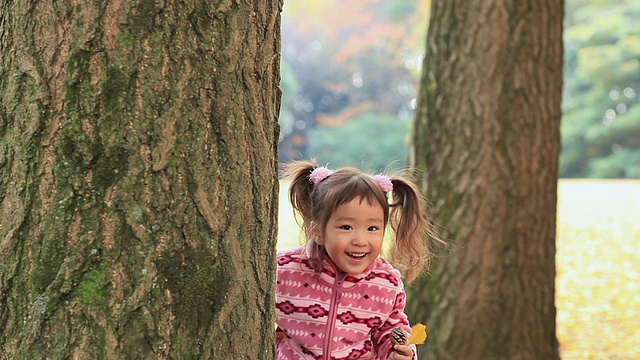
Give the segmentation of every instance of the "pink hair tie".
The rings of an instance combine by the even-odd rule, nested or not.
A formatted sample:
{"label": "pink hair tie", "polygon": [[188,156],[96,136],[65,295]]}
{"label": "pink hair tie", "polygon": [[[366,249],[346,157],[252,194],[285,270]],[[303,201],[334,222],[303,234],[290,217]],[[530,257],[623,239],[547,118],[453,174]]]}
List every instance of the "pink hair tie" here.
{"label": "pink hair tie", "polygon": [[310,181],[317,185],[320,182],[326,178],[334,173],[334,171],[329,169],[325,166],[321,166],[314,169],[311,173],[309,177]]}
{"label": "pink hair tie", "polygon": [[393,185],[389,177],[385,175],[377,175],[373,176],[373,178],[378,184],[382,190],[383,192],[387,193],[393,190]]}

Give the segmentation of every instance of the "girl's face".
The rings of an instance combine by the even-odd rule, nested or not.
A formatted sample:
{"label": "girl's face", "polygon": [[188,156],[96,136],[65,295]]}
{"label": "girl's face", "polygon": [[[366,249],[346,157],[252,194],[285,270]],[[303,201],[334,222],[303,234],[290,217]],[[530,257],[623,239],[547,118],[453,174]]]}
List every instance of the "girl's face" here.
{"label": "girl's face", "polygon": [[364,199],[355,197],[352,201],[339,206],[330,217],[323,234],[319,234],[316,238],[317,243],[324,246],[328,254],[338,268],[348,275],[355,275],[361,273],[379,256],[384,236],[384,217],[383,208],[378,204],[371,205]]}

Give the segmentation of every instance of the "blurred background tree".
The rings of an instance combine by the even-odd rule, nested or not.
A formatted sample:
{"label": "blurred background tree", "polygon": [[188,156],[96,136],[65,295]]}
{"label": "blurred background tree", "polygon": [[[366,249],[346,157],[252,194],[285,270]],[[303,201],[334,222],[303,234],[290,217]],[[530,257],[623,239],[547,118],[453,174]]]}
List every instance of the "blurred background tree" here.
{"label": "blurred background tree", "polygon": [[[309,152],[320,159],[330,159],[331,167],[356,166],[372,172],[378,172],[384,169],[389,165],[402,168],[407,155],[406,137],[411,123],[409,119],[392,117],[394,116],[368,112],[358,116],[339,127],[321,125],[314,127],[308,132],[309,138]],[[389,164],[390,159],[397,160],[395,164]]]}
{"label": "blurred background tree", "polygon": [[598,178],[640,178],[640,109],[637,92],[640,88],[640,27],[636,26],[640,18],[640,2],[633,0],[599,1],[585,0],[566,0],[565,37],[565,87],[563,103],[562,140],[563,145],[560,161],[561,177]]}
{"label": "blurred background tree", "polygon": [[355,0],[347,2],[311,0],[311,1],[286,3],[283,15],[282,50],[283,101],[281,110],[280,161],[302,158],[317,157],[320,162],[328,162],[335,166],[348,164],[353,165],[365,163],[379,172],[390,159],[405,161],[409,126],[415,106],[415,97],[423,54],[423,45],[430,2],[410,0]]}
{"label": "blurred background tree", "polygon": [[[388,163],[394,161],[405,163],[409,123],[413,116],[431,2],[414,0],[352,0],[347,2],[311,0],[303,2],[285,1],[282,34],[282,83],[283,95],[280,119],[281,127],[279,161],[317,157],[319,162],[334,165],[364,165],[378,172]],[[640,2],[633,0],[566,0],[565,33],[565,61],[560,176],[578,178],[640,178],[640,107],[637,93],[640,89],[640,27],[634,26],[640,19]]]}
{"label": "blurred background tree", "polygon": [[431,222],[439,226],[441,235],[451,247],[437,249],[429,272],[408,287],[406,313],[410,319],[426,319],[427,327],[434,329],[426,347],[418,348],[418,359],[521,359],[560,360],[556,332],[555,277],[558,166],[560,146],[561,103],[563,88],[563,19],[564,0],[542,0],[535,6],[523,7],[520,0],[504,0],[499,5],[481,0],[433,0],[425,58],[413,128],[411,167],[419,170],[423,192],[431,202]]}

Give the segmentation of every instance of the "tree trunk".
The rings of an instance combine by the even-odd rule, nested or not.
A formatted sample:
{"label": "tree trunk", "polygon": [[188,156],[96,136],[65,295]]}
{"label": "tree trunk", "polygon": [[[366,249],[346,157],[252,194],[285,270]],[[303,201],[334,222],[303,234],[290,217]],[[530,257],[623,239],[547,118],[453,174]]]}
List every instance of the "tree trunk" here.
{"label": "tree trunk", "polygon": [[273,302],[278,184],[277,178],[280,36],[281,1],[142,1],[13,1],[0,4],[0,313],[0,358],[18,359],[213,359],[272,359],[275,339]]}
{"label": "tree trunk", "polygon": [[491,2],[476,0],[434,0],[433,5],[414,131],[411,164],[424,173],[422,186],[432,205],[433,218],[451,249],[439,252],[429,276],[416,283],[408,299],[408,312],[413,321],[427,321],[429,331],[428,346],[418,348],[429,359],[559,359],[555,327],[556,310],[554,305],[556,192],[557,188],[562,86],[563,50],[562,40],[563,0],[522,3],[518,0]]}

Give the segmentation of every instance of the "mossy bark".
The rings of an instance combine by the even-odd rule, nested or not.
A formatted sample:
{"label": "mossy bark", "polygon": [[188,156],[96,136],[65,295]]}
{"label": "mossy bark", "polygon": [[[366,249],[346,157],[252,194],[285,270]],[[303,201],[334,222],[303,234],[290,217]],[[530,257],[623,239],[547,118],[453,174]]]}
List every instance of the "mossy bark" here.
{"label": "mossy bark", "polygon": [[431,359],[559,359],[556,336],[555,281],[555,230],[562,87],[563,49],[562,40],[563,0],[551,0],[525,3],[515,0],[497,2],[450,0],[433,0],[432,10],[415,124],[411,162],[424,174],[422,186],[432,205],[432,215],[450,249],[439,251],[430,274],[412,285],[408,299],[408,312],[412,321],[426,321],[430,330],[427,345],[419,348],[421,355]]}
{"label": "mossy bark", "polygon": [[104,1],[82,2],[64,0],[48,2],[7,1],[0,6],[0,358],[153,359],[268,359],[274,357],[273,302],[278,183],[277,162],[281,1]]}

